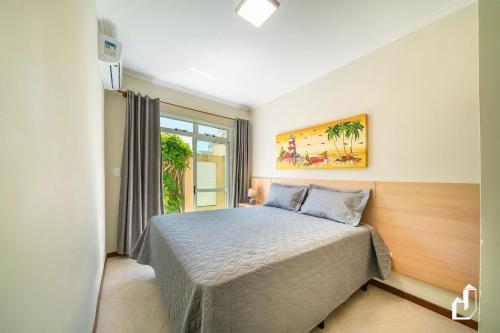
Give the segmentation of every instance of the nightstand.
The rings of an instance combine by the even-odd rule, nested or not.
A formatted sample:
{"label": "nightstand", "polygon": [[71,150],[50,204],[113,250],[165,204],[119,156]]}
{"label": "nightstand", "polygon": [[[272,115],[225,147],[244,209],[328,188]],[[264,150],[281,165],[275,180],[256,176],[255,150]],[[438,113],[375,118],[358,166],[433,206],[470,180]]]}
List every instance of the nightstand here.
{"label": "nightstand", "polygon": [[262,204],[258,203],[251,205],[253,204],[245,203],[239,203],[238,206],[238,208],[245,208],[258,206],[262,206]]}

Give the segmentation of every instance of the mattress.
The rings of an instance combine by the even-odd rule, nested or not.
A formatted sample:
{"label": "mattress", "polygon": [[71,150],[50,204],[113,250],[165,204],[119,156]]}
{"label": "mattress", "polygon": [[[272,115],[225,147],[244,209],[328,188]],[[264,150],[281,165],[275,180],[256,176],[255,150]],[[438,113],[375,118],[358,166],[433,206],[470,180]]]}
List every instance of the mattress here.
{"label": "mattress", "polygon": [[154,269],[161,293],[174,332],[201,332],[205,333],[242,332],[308,332],[323,320],[361,286],[373,277],[385,278],[391,269],[390,255],[383,241],[371,226],[363,224],[356,227],[277,208],[267,207],[245,208],[163,215],[154,217],[136,245],[132,255],[139,263],[149,265]]}

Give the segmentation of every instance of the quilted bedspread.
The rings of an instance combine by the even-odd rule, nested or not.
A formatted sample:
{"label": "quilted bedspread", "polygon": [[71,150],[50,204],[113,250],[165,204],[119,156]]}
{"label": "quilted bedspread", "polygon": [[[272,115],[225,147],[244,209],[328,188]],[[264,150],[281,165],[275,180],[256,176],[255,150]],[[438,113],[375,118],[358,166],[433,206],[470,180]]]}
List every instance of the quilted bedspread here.
{"label": "quilted bedspread", "polygon": [[355,227],[276,208],[266,207],[254,207],[156,216],[141,237],[132,255],[139,263],[153,266],[174,332],[195,332],[212,333],[235,332],[308,332],[327,317],[330,313],[372,277],[385,278],[391,269],[390,256],[385,244],[374,229],[366,224]]}

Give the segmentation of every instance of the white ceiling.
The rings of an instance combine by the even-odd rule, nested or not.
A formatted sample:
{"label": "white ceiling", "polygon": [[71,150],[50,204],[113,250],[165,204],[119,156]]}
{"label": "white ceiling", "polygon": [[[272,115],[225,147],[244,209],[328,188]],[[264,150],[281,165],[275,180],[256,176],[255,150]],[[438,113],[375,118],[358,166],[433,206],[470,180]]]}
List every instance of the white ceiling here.
{"label": "white ceiling", "polygon": [[97,8],[102,30],[110,34],[123,43],[124,55],[124,65],[129,72],[159,82],[239,105],[254,108],[267,102],[419,28],[472,3],[477,0],[281,0],[280,7],[259,30],[233,12],[240,0],[97,0]]}

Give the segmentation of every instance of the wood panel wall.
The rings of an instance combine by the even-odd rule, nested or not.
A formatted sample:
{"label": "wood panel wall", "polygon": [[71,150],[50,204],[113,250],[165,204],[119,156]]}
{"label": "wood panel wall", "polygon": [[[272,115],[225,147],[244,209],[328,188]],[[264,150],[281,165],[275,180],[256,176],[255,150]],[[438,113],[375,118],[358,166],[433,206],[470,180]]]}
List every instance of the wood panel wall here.
{"label": "wood panel wall", "polygon": [[301,185],[313,184],[344,189],[358,189],[367,188],[371,189],[371,197],[363,216],[363,221],[374,226],[382,236],[393,256],[393,270],[440,287],[460,294],[467,282],[479,287],[480,215],[480,197],[479,184],[443,183],[397,182],[359,181],[253,178],[250,185],[258,190],[260,201],[265,200],[272,182]]}

